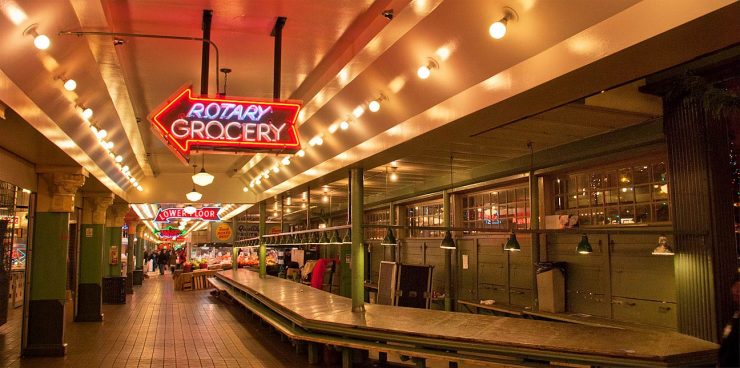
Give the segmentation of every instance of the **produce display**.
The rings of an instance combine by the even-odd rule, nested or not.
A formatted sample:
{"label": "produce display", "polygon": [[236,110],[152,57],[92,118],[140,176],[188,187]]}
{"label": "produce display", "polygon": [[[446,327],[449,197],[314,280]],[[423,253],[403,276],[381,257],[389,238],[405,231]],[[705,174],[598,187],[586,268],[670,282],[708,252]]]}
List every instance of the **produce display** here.
{"label": "produce display", "polygon": [[[259,254],[257,249],[253,248],[242,248],[239,253],[237,260],[238,267],[259,267]],[[266,264],[268,267],[277,265],[278,261],[278,256],[277,251],[272,249],[268,249],[266,253]]]}

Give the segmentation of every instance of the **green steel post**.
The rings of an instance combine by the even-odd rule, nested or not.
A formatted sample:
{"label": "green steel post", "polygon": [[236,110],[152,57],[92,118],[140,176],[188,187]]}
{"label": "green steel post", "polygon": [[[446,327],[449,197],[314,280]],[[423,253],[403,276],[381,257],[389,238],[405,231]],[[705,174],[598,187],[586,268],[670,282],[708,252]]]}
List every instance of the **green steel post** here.
{"label": "green steel post", "polygon": [[266,277],[266,246],[263,237],[265,235],[266,227],[266,202],[262,201],[259,205],[259,227],[258,231],[259,237],[259,274],[262,278]]}
{"label": "green steel post", "polygon": [[362,168],[353,168],[351,172],[351,234],[352,238],[351,255],[352,312],[364,312],[364,259],[364,233],[363,229],[364,205],[363,171]]}
{"label": "green steel post", "polygon": [[232,270],[236,272],[238,269],[238,257],[239,249],[240,249],[237,245],[233,245],[235,246],[232,249]]}
{"label": "green steel post", "polygon": [[136,230],[137,238],[135,251],[136,267],[137,270],[143,270],[144,264],[143,256],[144,240],[142,237],[144,229],[144,225],[138,224]]}
{"label": "green steel post", "polygon": [[[454,300],[452,294],[453,275],[452,274],[453,270],[452,265],[452,249],[444,249],[444,270],[445,274],[444,297],[444,305],[445,311],[452,311]],[[451,227],[451,212],[450,193],[446,189],[443,193],[443,219],[445,227]]]}
{"label": "green steel post", "polygon": [[[106,239],[108,242],[103,254],[103,259],[107,260],[107,268],[107,276],[116,277],[121,276],[122,267],[121,263],[122,231],[122,226],[114,226],[112,227],[106,227],[105,232]],[[111,250],[116,247],[115,251],[118,253],[113,257],[118,257],[114,261],[111,256]]]}
{"label": "green steel post", "polygon": [[79,230],[80,242],[78,264],[79,273],[76,296],[77,304],[74,318],[75,322],[100,322],[103,318],[101,311],[102,293],[101,285],[103,272],[101,263],[104,246],[103,230],[106,218],[106,210],[113,202],[113,194],[89,197],[83,198],[83,210],[82,223]]}
{"label": "green steel post", "polygon": [[[384,246],[385,261],[386,260],[390,261],[395,262],[396,260],[397,244],[393,245],[388,245]],[[395,207],[393,201],[389,205],[389,225],[396,225],[396,220]]]}
{"label": "green steel post", "polygon": [[[534,175],[534,171],[530,171],[529,176],[530,204],[530,226],[531,230],[539,230],[539,178]],[[538,310],[538,293],[537,278],[536,265],[539,261],[540,251],[540,234],[532,233],[531,277],[532,299],[532,309],[536,311]]]}

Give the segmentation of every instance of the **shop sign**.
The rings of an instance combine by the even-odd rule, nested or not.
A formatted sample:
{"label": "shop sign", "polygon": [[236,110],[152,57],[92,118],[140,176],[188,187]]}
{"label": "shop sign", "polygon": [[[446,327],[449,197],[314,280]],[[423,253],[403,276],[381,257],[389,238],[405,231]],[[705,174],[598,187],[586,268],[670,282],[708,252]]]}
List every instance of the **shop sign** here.
{"label": "shop sign", "polygon": [[239,152],[253,153],[258,152],[295,153],[300,149],[295,123],[302,104],[292,101],[266,101],[233,97],[213,98],[192,96],[192,86],[177,93],[151,115],[151,121],[154,128],[179,157],[187,161],[191,150]]}
{"label": "shop sign", "polygon": [[170,226],[164,229],[154,231],[155,235],[157,235],[161,238],[168,239],[176,239],[180,237],[181,237],[184,232],[184,231]]}
{"label": "shop sign", "polygon": [[196,210],[194,213],[190,214],[186,213],[183,208],[170,208],[164,209],[160,208],[154,220],[156,222],[167,222],[172,219],[202,220],[203,221],[220,221],[220,217],[218,214],[222,208],[218,207],[203,207]]}
{"label": "shop sign", "polygon": [[109,264],[112,265],[116,265],[119,263],[119,259],[118,246],[110,246],[109,253]]}
{"label": "shop sign", "polygon": [[233,232],[231,228],[228,224],[222,223],[223,224],[219,224],[216,228],[215,235],[218,240],[225,241],[229,240],[232,236]]}

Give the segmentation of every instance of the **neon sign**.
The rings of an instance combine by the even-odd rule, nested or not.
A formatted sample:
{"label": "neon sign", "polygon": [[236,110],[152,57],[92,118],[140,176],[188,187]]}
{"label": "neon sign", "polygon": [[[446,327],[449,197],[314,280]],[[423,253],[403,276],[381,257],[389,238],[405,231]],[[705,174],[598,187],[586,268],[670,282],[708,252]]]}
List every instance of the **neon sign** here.
{"label": "neon sign", "polygon": [[167,228],[160,230],[154,230],[154,234],[159,236],[160,238],[171,239],[177,239],[181,237],[184,232],[184,231],[177,228],[171,227],[173,226],[168,226]]}
{"label": "neon sign", "polygon": [[221,219],[218,214],[221,209],[220,207],[201,207],[191,214],[185,212],[184,208],[170,208],[164,209],[160,208],[154,220],[156,222],[167,222],[172,219],[185,219],[190,220],[213,221],[220,221]]}
{"label": "neon sign", "polygon": [[178,92],[151,116],[153,127],[177,155],[186,161],[192,149],[203,151],[266,152],[294,153],[301,149],[295,124],[301,104],[297,102],[280,102],[233,98],[212,98],[192,96],[192,91],[190,87]]}

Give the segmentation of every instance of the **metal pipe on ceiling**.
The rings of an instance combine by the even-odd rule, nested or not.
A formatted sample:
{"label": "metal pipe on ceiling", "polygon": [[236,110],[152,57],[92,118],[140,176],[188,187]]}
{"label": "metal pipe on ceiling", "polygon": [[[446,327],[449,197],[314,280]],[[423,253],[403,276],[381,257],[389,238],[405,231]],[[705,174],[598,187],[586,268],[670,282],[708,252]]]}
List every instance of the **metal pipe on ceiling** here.
{"label": "metal pipe on ceiling", "polygon": [[201,95],[208,95],[208,71],[210,59],[210,50],[209,46],[211,27],[211,23],[213,12],[212,10],[203,10],[203,19],[202,23],[203,39],[202,54],[201,77]]}

